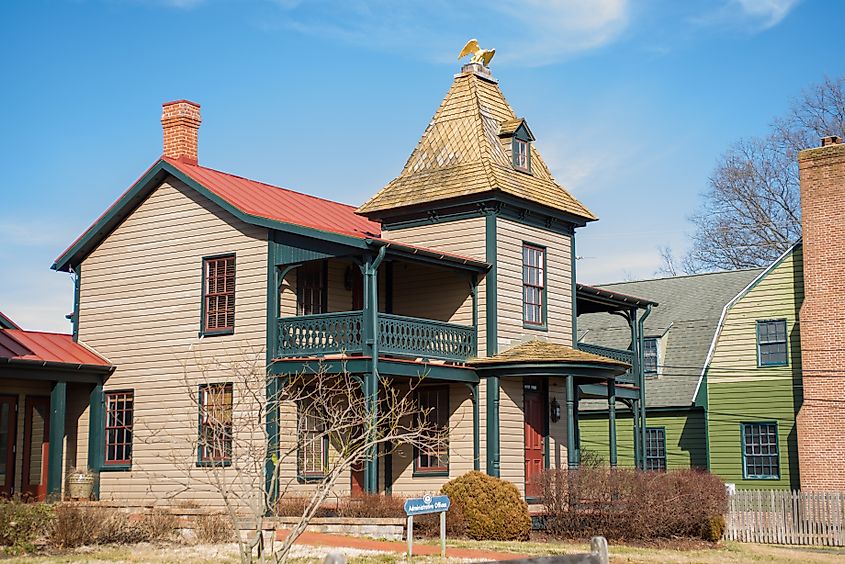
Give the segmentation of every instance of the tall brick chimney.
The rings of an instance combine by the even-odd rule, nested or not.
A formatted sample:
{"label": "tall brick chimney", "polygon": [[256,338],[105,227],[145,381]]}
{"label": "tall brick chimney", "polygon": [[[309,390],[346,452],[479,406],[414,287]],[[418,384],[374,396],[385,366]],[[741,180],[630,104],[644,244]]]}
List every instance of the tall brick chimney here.
{"label": "tall brick chimney", "polygon": [[163,104],[161,120],[163,131],[163,156],[179,160],[191,164],[198,164],[198,131],[201,121],[199,104],[186,100],[178,100]]}
{"label": "tall brick chimney", "polygon": [[797,417],[800,475],[801,488],[809,490],[845,491],[845,292],[845,146],[839,137],[824,137],[820,147],[801,151],[799,158],[803,240],[804,300],[800,312],[800,333],[804,400]]}

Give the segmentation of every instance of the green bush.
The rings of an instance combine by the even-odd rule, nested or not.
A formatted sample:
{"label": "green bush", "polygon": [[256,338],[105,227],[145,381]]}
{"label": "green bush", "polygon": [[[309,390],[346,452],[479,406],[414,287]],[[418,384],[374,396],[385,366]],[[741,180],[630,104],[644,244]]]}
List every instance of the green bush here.
{"label": "green bush", "polygon": [[16,554],[33,551],[35,540],[48,533],[53,516],[52,506],[41,503],[24,503],[17,499],[0,499],[0,546],[7,547],[6,552]]}
{"label": "green bush", "polygon": [[726,528],[726,523],[725,518],[721,515],[717,515],[706,518],[701,528],[701,539],[713,542],[717,542],[721,540]]}
{"label": "green bush", "polygon": [[442,488],[442,492],[450,497],[451,502],[459,508],[466,525],[466,535],[477,540],[527,540],[531,529],[531,521],[526,504],[516,487],[511,483],[476,471],[472,471],[448,482]]}

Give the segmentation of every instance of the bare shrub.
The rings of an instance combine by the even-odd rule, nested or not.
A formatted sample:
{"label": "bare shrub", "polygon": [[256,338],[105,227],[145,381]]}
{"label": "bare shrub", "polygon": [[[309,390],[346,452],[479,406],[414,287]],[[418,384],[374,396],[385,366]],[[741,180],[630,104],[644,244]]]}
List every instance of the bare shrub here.
{"label": "bare shrub", "polygon": [[230,521],[227,516],[221,513],[211,513],[197,516],[194,526],[194,531],[199,542],[204,543],[215,543],[228,542],[232,540],[234,536],[234,530]]}
{"label": "bare shrub", "polygon": [[601,534],[610,540],[641,540],[678,537],[696,538],[701,535],[705,524],[714,517],[723,515],[727,509],[727,496],[723,482],[709,473],[695,470],[680,470],[665,472],[644,472],[629,469],[583,468],[574,471],[550,470],[545,473],[543,482],[546,530],[550,533],[561,538],[582,539]]}
{"label": "bare shrub", "polygon": [[134,518],[124,512],[110,508],[100,507],[81,506],[74,504],[58,504],[54,510],[54,517],[49,534],[49,544],[59,548],[70,548],[88,545],[105,544],[128,544],[143,542],[167,540],[171,538],[178,524],[178,519],[167,511],[159,509]]}
{"label": "bare shrub", "polygon": [[170,512],[163,509],[153,509],[152,511],[142,516],[137,525],[141,532],[146,538],[145,540],[156,541],[168,540],[172,538],[179,523],[178,518]]}
{"label": "bare shrub", "polygon": [[338,504],[337,513],[337,517],[358,518],[400,518],[405,516],[404,507],[405,498],[374,494],[361,496],[357,498],[349,498],[343,501]]}
{"label": "bare shrub", "polygon": [[16,553],[28,552],[33,550],[35,541],[49,530],[53,516],[51,507],[45,504],[29,503],[24,503],[19,499],[0,499],[0,546],[7,547],[5,552]]}

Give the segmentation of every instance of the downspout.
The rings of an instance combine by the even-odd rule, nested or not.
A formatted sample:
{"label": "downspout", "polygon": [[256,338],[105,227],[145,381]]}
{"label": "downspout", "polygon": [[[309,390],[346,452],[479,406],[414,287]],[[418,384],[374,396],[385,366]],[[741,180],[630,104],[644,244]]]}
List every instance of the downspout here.
{"label": "downspout", "polygon": [[652,310],[651,304],[647,305],[644,313],[637,322],[638,334],[638,345],[637,349],[638,361],[638,378],[640,389],[640,423],[642,452],[641,453],[642,469],[646,470],[646,425],[647,427],[646,412],[645,377],[644,376],[643,364],[644,360],[643,356],[644,340],[644,322],[649,317]]}

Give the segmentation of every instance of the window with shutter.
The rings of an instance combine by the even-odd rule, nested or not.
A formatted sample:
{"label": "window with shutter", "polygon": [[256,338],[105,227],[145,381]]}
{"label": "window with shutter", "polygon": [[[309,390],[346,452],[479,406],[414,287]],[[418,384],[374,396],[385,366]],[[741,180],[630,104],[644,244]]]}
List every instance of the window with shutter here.
{"label": "window with shutter", "polygon": [[306,315],[327,313],[327,293],[328,261],[313,261],[305,264],[297,269],[297,315]]}
{"label": "window with shutter", "polygon": [[229,334],[234,333],[235,313],[235,255],[203,259],[203,314],[202,331],[204,335]]}

